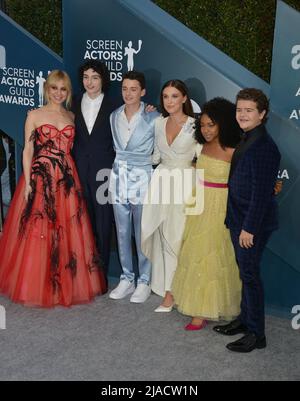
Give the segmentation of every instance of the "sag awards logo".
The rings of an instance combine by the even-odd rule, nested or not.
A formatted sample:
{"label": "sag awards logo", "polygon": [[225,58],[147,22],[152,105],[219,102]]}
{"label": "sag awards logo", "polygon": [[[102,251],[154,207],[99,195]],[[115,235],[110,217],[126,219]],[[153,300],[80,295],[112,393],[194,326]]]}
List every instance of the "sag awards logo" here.
{"label": "sag awards logo", "polygon": [[43,88],[45,79],[43,71],[36,72],[34,69],[15,67],[8,66],[7,59],[7,53],[4,46],[0,45],[0,103],[29,107],[33,108],[42,106],[44,101],[43,96]]}
{"label": "sag awards logo", "polygon": [[[294,45],[292,48],[291,53],[293,56],[291,61],[291,65],[294,71],[295,70],[299,70],[300,68],[300,45]],[[294,109],[291,113],[289,118],[293,120],[300,120],[300,109]],[[295,97],[296,97],[300,96],[300,87],[296,89]],[[299,100],[296,102],[299,103]]]}
{"label": "sag awards logo", "polygon": [[105,63],[108,68],[110,72],[110,77],[112,81],[122,81],[122,72],[126,67],[128,71],[133,71],[135,64],[135,58],[137,54],[141,52],[143,41],[139,39],[135,46],[132,40],[127,43],[122,42],[124,41],[112,40],[86,40],[86,47],[84,55],[84,59],[99,60]]}
{"label": "sag awards logo", "polygon": [[6,51],[4,47],[5,46],[0,45],[0,69],[2,69],[6,67]]}

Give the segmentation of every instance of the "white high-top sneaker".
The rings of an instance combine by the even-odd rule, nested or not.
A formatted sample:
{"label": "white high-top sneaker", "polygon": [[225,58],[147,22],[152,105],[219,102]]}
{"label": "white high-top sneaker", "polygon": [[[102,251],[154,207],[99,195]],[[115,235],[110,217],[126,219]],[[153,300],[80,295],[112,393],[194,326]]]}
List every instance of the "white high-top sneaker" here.
{"label": "white high-top sneaker", "polygon": [[128,295],[132,294],[135,290],[135,285],[134,281],[132,282],[127,281],[129,280],[123,279],[125,280],[120,280],[120,281],[117,287],[113,290],[111,292],[109,295],[109,298],[116,300],[125,298]]}

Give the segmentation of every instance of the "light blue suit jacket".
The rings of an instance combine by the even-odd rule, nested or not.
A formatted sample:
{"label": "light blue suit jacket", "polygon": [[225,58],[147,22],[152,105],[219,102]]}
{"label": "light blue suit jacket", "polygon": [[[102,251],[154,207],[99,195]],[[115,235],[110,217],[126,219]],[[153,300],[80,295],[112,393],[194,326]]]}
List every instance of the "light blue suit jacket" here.
{"label": "light blue suit jacket", "polygon": [[126,146],[124,147],[122,136],[118,128],[118,121],[125,107],[124,105],[119,108],[112,113],[110,119],[116,157],[113,165],[110,182],[110,191],[115,202],[125,202],[129,201],[136,204],[142,203],[151,178],[152,168],[152,155],[154,147],[155,125],[155,121],[159,114],[158,112],[145,113],[144,108],[144,103],[141,103],[141,108],[137,117],[137,122],[129,140]]}

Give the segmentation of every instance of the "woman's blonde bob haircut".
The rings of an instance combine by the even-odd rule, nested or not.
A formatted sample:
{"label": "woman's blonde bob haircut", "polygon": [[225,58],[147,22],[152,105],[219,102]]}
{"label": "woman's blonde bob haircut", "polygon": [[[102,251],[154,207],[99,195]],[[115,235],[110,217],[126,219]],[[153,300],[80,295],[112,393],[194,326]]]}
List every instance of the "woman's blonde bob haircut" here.
{"label": "woman's blonde bob haircut", "polygon": [[44,87],[44,97],[46,104],[49,103],[49,97],[48,93],[49,89],[52,85],[54,85],[59,81],[63,81],[67,91],[66,107],[69,109],[71,107],[72,99],[72,86],[70,78],[66,72],[61,70],[53,70],[48,76],[45,82]]}

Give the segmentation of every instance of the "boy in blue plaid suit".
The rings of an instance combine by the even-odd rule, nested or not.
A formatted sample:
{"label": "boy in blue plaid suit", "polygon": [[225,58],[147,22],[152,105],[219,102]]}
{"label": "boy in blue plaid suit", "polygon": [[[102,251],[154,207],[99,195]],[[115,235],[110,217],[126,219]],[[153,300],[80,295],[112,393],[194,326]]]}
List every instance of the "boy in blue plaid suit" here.
{"label": "boy in blue plaid suit", "polygon": [[277,146],[265,129],[265,124],[269,108],[269,102],[263,91],[251,88],[242,90],[237,94],[237,103],[236,118],[243,132],[242,139],[233,156],[229,180],[229,189],[227,213],[225,223],[230,231],[242,282],[242,294],[241,313],[238,319],[225,326],[215,326],[214,331],[226,335],[232,335],[244,333],[244,337],[226,346],[229,350],[237,352],[250,352],[255,349],[266,348],[264,301],[264,295],[263,284],[260,277],[260,263],[264,249],[273,231],[278,228],[277,204],[276,203],[274,189],[278,173],[281,156]]}

